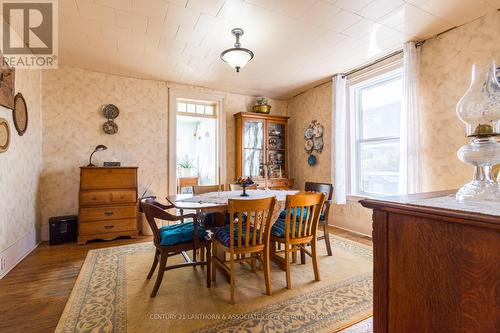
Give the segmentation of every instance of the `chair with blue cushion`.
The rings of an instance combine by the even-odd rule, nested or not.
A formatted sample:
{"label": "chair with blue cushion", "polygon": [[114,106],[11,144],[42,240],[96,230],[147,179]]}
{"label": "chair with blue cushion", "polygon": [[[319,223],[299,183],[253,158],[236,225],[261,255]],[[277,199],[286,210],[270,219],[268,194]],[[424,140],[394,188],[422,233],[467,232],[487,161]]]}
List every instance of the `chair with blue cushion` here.
{"label": "chair with blue cushion", "polygon": [[[269,244],[273,213],[276,202],[275,197],[270,198],[247,200],[239,200],[229,199],[228,204],[228,209],[230,218],[228,226],[222,227],[215,230],[213,237],[213,251],[214,255],[212,259],[212,280],[216,281],[216,268],[219,267],[228,273],[230,285],[230,303],[234,305],[234,282],[235,263],[238,262],[250,261],[252,266],[252,272],[256,273],[256,261],[259,260],[264,270],[265,283],[267,295],[271,295],[270,267],[269,252]],[[221,259],[216,255],[218,250],[223,251],[224,255],[222,258],[226,258],[226,253],[229,253],[229,260]],[[246,254],[250,254],[249,258]]]}
{"label": "chair with blue cushion", "polygon": [[332,253],[330,241],[328,228],[329,224],[328,220],[329,212],[330,207],[333,193],[333,188],[332,184],[328,183],[306,182],[305,185],[305,191],[320,192],[325,193],[325,203],[321,212],[319,221],[319,225],[323,230],[323,236],[318,236],[318,240],[325,239],[326,248],[327,250],[328,256],[332,256]]}
{"label": "chair with blue cushion", "polygon": [[[321,211],[325,201],[325,193],[302,192],[294,195],[287,195],[285,206],[286,210],[284,218],[279,218],[274,224],[271,229],[270,244],[271,255],[279,261],[286,272],[286,279],[287,289],[291,289],[290,255],[299,251],[312,257],[315,280],[320,281],[319,269],[317,259],[317,230]],[[284,250],[276,250],[276,244],[284,244]],[[307,244],[311,244],[311,253],[307,248]],[[284,258],[278,254],[284,253]]]}
{"label": "chair with blue cushion", "polygon": [[[152,230],[153,234],[153,241],[156,249],[153,263],[147,278],[150,279],[159,263],[159,269],[157,278],[152,292],[150,297],[155,297],[163,279],[164,272],[167,270],[190,266],[207,266],[207,287],[210,288],[211,284],[211,240],[206,230],[198,224],[198,214],[188,214],[177,216],[167,212],[164,210],[175,208],[173,205],[169,206],[163,205],[151,198],[141,199],[141,207]],[[155,219],[170,221],[181,221],[192,218],[193,222],[175,224],[158,228]],[[167,266],[167,258],[178,254],[182,254],[185,260],[184,263]],[[206,260],[196,261],[196,250],[206,251]],[[186,251],[193,250],[193,260],[188,256]]]}

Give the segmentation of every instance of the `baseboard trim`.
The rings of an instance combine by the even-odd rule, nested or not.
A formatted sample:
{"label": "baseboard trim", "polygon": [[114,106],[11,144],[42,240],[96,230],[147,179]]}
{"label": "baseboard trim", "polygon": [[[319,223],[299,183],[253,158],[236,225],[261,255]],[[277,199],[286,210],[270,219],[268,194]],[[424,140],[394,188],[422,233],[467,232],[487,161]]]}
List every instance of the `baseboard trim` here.
{"label": "baseboard trim", "polygon": [[341,229],[358,235],[367,237],[372,238],[372,235],[365,234],[358,231],[353,230],[343,227],[337,225],[333,225],[329,224],[329,226],[335,227]]}
{"label": "baseboard trim", "polygon": [[18,264],[38,246],[41,242],[37,242],[36,231],[33,227],[31,232],[27,235],[20,239],[16,242],[0,253],[0,258],[5,258],[5,269],[0,272],[0,280],[5,276]]}

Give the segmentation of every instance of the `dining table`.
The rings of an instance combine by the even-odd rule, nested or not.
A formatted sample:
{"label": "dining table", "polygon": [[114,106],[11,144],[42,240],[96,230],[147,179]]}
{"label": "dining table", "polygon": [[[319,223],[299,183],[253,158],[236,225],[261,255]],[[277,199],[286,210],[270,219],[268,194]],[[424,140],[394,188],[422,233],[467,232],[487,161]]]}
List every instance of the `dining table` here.
{"label": "dining table", "polygon": [[[204,193],[196,195],[190,194],[181,194],[169,195],[166,199],[173,205],[182,212],[186,210],[193,210],[200,214],[206,214],[211,213],[215,218],[215,226],[220,227],[226,225],[226,216],[229,199],[238,200],[248,200],[275,197],[276,203],[272,218],[273,222],[277,220],[281,211],[285,208],[286,196],[296,194],[300,191],[294,190],[281,190],[257,189],[255,190],[246,190],[247,196],[240,196],[244,192],[240,190],[232,191],[221,191]],[[220,250],[213,254],[217,256],[222,260],[225,260],[225,253]],[[219,268],[219,271],[228,277],[227,273]]]}

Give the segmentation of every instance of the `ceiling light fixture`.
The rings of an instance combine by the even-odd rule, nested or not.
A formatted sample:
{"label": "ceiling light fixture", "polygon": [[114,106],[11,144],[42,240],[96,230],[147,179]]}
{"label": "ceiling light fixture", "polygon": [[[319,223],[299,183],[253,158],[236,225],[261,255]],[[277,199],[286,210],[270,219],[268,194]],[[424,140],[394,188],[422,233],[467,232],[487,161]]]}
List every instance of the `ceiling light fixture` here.
{"label": "ceiling light fixture", "polygon": [[242,68],[254,57],[254,53],[248,49],[242,48],[240,42],[240,38],[244,33],[243,29],[239,28],[234,28],[236,29],[232,29],[231,33],[235,36],[236,40],[234,46],[234,48],[230,48],[223,51],[220,56],[222,60],[228,64],[232,67],[236,69],[236,72],[239,72],[241,68]]}

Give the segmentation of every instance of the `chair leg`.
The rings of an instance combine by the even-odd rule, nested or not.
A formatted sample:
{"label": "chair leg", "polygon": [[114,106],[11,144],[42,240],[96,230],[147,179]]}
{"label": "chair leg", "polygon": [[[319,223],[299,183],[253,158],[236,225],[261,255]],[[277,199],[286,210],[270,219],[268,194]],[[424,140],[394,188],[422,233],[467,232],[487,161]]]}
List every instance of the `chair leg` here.
{"label": "chair leg", "polygon": [[253,252],[251,255],[252,256],[251,265],[252,269],[252,273],[256,273],[256,256]]}
{"label": "chair leg", "polygon": [[201,262],[205,261],[205,252],[203,248],[200,248],[200,261],[203,261]]}
{"label": "chair leg", "polygon": [[211,286],[211,282],[212,278],[211,273],[211,244],[208,244],[206,247],[206,256],[207,274],[207,288],[210,288]]}
{"label": "chair leg", "polygon": [[314,238],[312,241],[311,247],[312,253],[312,259],[314,272],[315,278],[316,281],[320,281],[320,277],[318,264],[317,259],[317,240]]}
{"label": "chair leg", "polygon": [[230,304],[235,304],[234,299],[235,284],[234,277],[234,260],[233,255],[230,255]]}
{"label": "chair leg", "polygon": [[217,255],[217,251],[216,242],[213,242],[213,257],[211,258],[212,262],[211,278],[215,283],[216,279],[216,263],[215,256]]}
{"label": "chair leg", "polygon": [[303,248],[302,247],[302,246],[306,246],[305,244],[301,246],[300,250],[300,254],[301,264],[306,264],[306,257],[305,253],[306,254]]}
{"label": "chair leg", "polygon": [[266,290],[266,294],[270,296],[272,295],[271,278],[270,268],[270,264],[269,247],[266,247],[263,252],[264,262],[264,273]]}
{"label": "chair leg", "polygon": [[152,276],[158,264],[158,258],[159,252],[157,249],[155,252],[153,263],[149,272],[147,276],[147,279],[150,279]]}
{"label": "chair leg", "polygon": [[324,238],[325,236],[325,242],[327,250],[328,256],[332,256],[332,253],[329,234],[328,230],[328,226],[327,221],[324,221],[323,226]]}
{"label": "chair leg", "polygon": [[167,253],[161,253],[160,256],[160,262],[158,274],[153,290],[151,294],[151,297],[155,297],[160,286],[161,285],[166,266],[168,255]]}
{"label": "chair leg", "polygon": [[284,244],[285,258],[285,263],[286,277],[287,289],[291,289],[290,264],[290,251],[289,244],[287,243]]}
{"label": "chair leg", "polygon": [[[198,249],[193,249],[192,254],[193,256],[192,261],[195,262],[197,257],[197,253]],[[197,266],[193,266],[193,268],[195,267]]]}
{"label": "chair leg", "polygon": [[292,246],[292,261],[293,263],[297,263],[297,253],[298,252],[294,251],[294,246]]}

